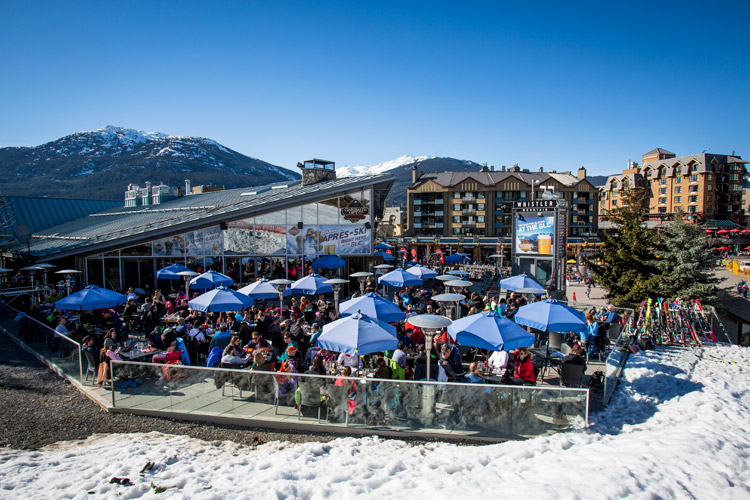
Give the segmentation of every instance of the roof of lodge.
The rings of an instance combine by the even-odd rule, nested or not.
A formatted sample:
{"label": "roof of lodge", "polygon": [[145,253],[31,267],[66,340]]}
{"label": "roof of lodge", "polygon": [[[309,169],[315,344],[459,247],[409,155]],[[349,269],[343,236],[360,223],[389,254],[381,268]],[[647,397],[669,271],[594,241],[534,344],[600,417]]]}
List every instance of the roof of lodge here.
{"label": "roof of lodge", "polygon": [[[182,232],[211,226],[227,221],[228,217],[242,218],[275,211],[290,205],[300,203],[300,198],[305,198],[304,203],[321,200],[347,189],[355,189],[375,184],[391,185],[393,180],[390,174],[382,174],[335,179],[304,186],[299,181],[283,182],[248,188],[242,188],[185,196],[156,205],[129,207],[121,206],[46,229],[33,234],[30,246],[32,255],[48,260],[80,253],[82,248],[89,247],[88,251],[102,251]],[[27,246],[15,242],[4,246],[9,250],[25,253]]]}
{"label": "roof of lodge", "polygon": [[108,200],[72,199],[24,196],[3,196],[0,202],[5,213],[3,220],[9,225],[6,231],[20,224],[27,224],[34,233],[50,227],[81,218],[93,213],[101,212],[121,205],[122,201]]}
{"label": "roof of lodge", "polygon": [[473,180],[487,186],[492,186],[504,181],[512,177],[516,178],[529,185],[536,180],[543,182],[551,179],[565,186],[571,187],[583,181],[569,172],[560,173],[552,172],[530,172],[506,170],[508,171],[488,171],[427,173],[422,175],[417,182],[419,184],[426,181],[431,180],[444,187],[451,187],[456,186],[467,180]]}

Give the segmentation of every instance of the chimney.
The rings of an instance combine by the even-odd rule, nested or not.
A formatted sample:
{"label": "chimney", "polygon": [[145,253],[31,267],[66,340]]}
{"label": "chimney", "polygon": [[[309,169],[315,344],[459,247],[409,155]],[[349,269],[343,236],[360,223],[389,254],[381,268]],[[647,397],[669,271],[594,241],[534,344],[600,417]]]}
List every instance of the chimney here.
{"label": "chimney", "polygon": [[482,164],[481,172],[485,172],[489,171],[488,167],[486,162]]}
{"label": "chimney", "polygon": [[501,165],[501,172],[506,172],[506,167],[505,165]]}
{"label": "chimney", "polygon": [[185,195],[190,195],[192,194],[191,181],[188,179],[186,179],[185,182]]}
{"label": "chimney", "polygon": [[538,169],[539,174],[540,173],[543,173],[543,168],[541,165]]}
{"label": "chimney", "polygon": [[583,166],[581,166],[578,170],[577,174],[577,178],[580,180],[586,179],[586,168]]}
{"label": "chimney", "polygon": [[490,171],[493,172],[495,171],[495,169],[494,165],[490,165]]}
{"label": "chimney", "polygon": [[297,167],[302,170],[302,178],[301,185],[305,186],[325,181],[336,180],[335,162],[314,158],[312,159],[297,163]]}
{"label": "chimney", "polygon": [[417,166],[416,162],[412,167],[412,184],[416,184],[417,181],[419,177],[419,171],[417,167]]}

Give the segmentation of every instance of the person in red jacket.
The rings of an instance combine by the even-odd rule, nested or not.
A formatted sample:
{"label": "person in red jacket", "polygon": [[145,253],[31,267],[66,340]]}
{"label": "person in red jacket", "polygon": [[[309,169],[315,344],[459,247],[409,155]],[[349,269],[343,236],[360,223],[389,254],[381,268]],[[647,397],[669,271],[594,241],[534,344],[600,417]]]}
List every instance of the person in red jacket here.
{"label": "person in red jacket", "polygon": [[533,364],[531,358],[531,354],[527,348],[519,348],[515,354],[515,365],[513,377],[511,379],[511,383],[518,385],[536,385],[536,379]]}

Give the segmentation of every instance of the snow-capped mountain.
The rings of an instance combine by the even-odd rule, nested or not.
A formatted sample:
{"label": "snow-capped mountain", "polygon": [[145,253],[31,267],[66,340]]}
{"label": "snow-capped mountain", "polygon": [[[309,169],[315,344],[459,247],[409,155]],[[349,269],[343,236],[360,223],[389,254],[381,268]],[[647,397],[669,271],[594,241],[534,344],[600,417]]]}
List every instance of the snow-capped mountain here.
{"label": "snow-capped mountain", "polygon": [[408,165],[434,158],[430,156],[422,156],[416,157],[408,155],[405,155],[392,160],[385,161],[373,166],[347,166],[337,169],[337,177],[348,177],[379,174],[392,170],[405,165]]}
{"label": "snow-capped mountain", "polygon": [[110,126],[93,131],[76,133],[36,147],[0,147],[0,166],[5,174],[0,180],[0,188],[4,194],[86,198],[121,199],[128,183],[142,183],[148,180],[175,186],[182,186],[185,179],[190,179],[194,185],[205,184],[223,185],[227,187],[244,187],[300,178],[299,174],[239,153],[206,138],[176,136],[155,132],[147,132]]}

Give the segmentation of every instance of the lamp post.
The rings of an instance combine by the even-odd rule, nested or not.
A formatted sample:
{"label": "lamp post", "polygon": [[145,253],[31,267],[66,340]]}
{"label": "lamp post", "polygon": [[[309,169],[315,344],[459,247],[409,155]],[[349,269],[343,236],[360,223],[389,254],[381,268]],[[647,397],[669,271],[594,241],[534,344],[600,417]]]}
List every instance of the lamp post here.
{"label": "lamp post", "polygon": [[41,263],[36,265],[36,267],[42,268],[44,273],[43,276],[43,283],[45,298],[46,300],[46,295],[48,292],[47,288],[48,286],[48,273],[51,269],[56,267],[55,265],[48,263]]}
{"label": "lamp post", "polygon": [[176,273],[184,278],[185,282],[185,286],[186,296],[188,300],[190,299],[189,284],[192,278],[199,275],[200,273],[193,271],[182,271],[177,273]]}
{"label": "lamp post", "polygon": [[450,314],[450,319],[454,320],[454,313],[453,315],[455,305],[466,298],[463,294],[447,293],[442,293],[444,294],[439,294],[432,297],[434,301],[442,303],[444,302],[449,304]]}
{"label": "lamp post", "polygon": [[[377,269],[380,274],[385,274],[388,270],[393,268],[394,266],[387,264],[381,264],[373,268]],[[386,295],[384,290],[383,294]],[[378,284],[380,283],[376,283],[376,285]]]}
{"label": "lamp post", "polygon": [[279,309],[279,313],[282,314],[283,310],[283,294],[287,287],[293,283],[292,281],[285,279],[276,279],[268,282],[278,290],[279,294],[279,303],[280,301]]}
{"label": "lamp post", "polygon": [[79,274],[82,272],[74,269],[63,269],[65,270],[58,271],[54,274],[59,274],[64,275],[66,287],[66,295],[70,295],[71,291],[71,277],[75,274]]}
{"label": "lamp post", "polygon": [[350,274],[350,277],[355,277],[359,281],[360,287],[360,295],[364,295],[365,291],[365,284],[368,277],[373,276],[373,273],[364,271],[360,271],[362,272],[358,272]]}
{"label": "lamp post", "polygon": [[341,289],[344,284],[348,283],[348,281],[343,279],[337,278],[326,280],[322,283],[326,284],[331,285],[334,293],[335,310],[337,318],[339,315],[339,293]]}

